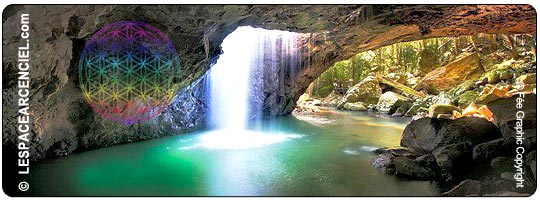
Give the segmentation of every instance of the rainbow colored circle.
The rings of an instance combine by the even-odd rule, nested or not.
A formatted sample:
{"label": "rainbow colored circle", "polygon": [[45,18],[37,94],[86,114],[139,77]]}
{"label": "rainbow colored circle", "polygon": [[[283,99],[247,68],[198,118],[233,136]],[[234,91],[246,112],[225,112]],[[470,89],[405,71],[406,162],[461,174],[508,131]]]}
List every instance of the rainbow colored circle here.
{"label": "rainbow colored circle", "polygon": [[79,83],[85,97],[93,109],[105,118],[115,121],[130,124],[146,121],[157,116],[168,106],[175,96],[180,78],[180,59],[171,42],[165,34],[155,27],[145,23],[130,21],[121,21],[103,27],[92,36],[86,44],[79,61]]}

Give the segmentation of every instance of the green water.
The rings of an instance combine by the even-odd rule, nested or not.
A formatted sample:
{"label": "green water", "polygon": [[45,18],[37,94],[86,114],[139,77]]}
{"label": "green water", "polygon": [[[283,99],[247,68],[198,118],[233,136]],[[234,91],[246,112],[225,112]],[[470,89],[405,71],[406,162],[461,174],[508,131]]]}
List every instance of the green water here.
{"label": "green water", "polygon": [[[315,115],[291,116],[265,121],[258,126],[260,133],[271,137],[260,140],[245,137],[234,140],[250,144],[240,149],[214,148],[203,145],[200,138],[208,133],[204,131],[143,142],[115,146],[71,155],[63,158],[43,161],[34,165],[30,182],[32,195],[95,195],[196,196],[258,195],[281,196],[411,196],[437,195],[437,186],[426,181],[412,181],[394,176],[384,175],[373,168],[370,163],[374,156],[368,149],[375,147],[398,146],[400,135],[408,120],[404,118],[393,118],[372,116],[368,114],[331,111]],[[256,145],[260,142],[268,142],[276,135],[292,136],[283,141],[264,145]],[[221,137],[212,143],[220,145]],[[210,135],[206,140],[213,140]]]}

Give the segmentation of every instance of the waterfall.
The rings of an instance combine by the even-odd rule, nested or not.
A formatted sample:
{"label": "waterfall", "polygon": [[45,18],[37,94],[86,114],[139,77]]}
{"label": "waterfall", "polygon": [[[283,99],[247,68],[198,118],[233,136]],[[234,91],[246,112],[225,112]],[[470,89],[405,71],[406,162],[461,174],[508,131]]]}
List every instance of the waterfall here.
{"label": "waterfall", "polygon": [[249,77],[253,61],[256,60],[258,35],[254,34],[249,29],[239,28],[240,29],[231,34],[223,41],[222,45],[224,53],[219,58],[216,64],[210,69],[210,111],[209,122],[211,127],[217,129],[225,129],[242,130],[246,128],[248,112],[248,89]]}
{"label": "waterfall", "polygon": [[243,130],[247,128],[249,120],[261,119],[263,114],[275,114],[283,103],[285,95],[285,87],[291,89],[295,87],[294,77],[300,68],[301,62],[298,45],[298,33],[247,27],[240,27],[225,38],[222,44],[224,53],[219,58],[216,64],[210,70],[210,115],[209,119],[210,127],[217,129]]}
{"label": "waterfall", "polygon": [[[294,78],[299,71],[301,62],[298,45],[298,34],[284,31],[268,30],[249,27],[240,27],[225,38],[222,44],[223,53],[209,72],[208,82],[209,100],[208,124],[211,131],[201,136],[200,144],[183,148],[188,149],[201,146],[206,148],[229,149],[240,149],[258,147],[268,144],[279,142],[292,138],[302,137],[301,135],[293,134],[261,132],[253,128],[259,125],[257,119],[261,119],[264,114],[276,114],[283,105],[287,91],[293,91],[296,86]],[[254,125],[250,128],[250,123]]]}

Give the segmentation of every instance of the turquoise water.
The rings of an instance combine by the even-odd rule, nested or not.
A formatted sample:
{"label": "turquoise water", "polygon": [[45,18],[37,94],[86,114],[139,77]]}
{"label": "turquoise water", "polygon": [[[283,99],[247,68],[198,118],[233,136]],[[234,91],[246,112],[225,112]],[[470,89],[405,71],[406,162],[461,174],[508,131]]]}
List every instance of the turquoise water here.
{"label": "turquoise water", "polygon": [[136,143],[121,145],[79,153],[62,158],[44,161],[34,164],[30,183],[33,195],[100,195],[113,196],[117,195],[172,196],[222,196],[257,195],[280,196],[413,196],[436,195],[438,187],[426,181],[412,181],[394,176],[385,175],[375,170],[370,164],[375,155],[368,151],[376,147],[398,146],[401,133],[409,119],[374,116],[366,113],[338,112],[329,110],[320,114],[282,117],[277,119],[264,121],[250,132],[240,133],[219,133],[204,131]]}

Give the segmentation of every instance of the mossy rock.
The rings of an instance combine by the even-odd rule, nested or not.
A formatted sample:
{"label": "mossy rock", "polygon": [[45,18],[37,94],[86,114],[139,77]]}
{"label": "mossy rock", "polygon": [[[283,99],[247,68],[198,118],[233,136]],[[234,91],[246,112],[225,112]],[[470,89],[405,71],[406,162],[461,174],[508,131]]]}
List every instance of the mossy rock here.
{"label": "mossy rock", "polygon": [[484,73],[480,79],[481,80],[487,79],[487,83],[491,84],[495,84],[500,82],[512,79],[514,73],[514,69],[510,68],[497,68],[485,73]]}
{"label": "mossy rock", "polygon": [[463,108],[467,106],[471,103],[474,102],[479,95],[479,92],[475,91],[465,91],[465,92],[457,97],[456,96],[455,102],[459,107]]}
{"label": "mossy rock", "polygon": [[521,82],[525,84],[536,84],[536,73],[528,73],[530,74],[526,74],[519,76],[516,80],[517,82]]}
{"label": "mossy rock", "polygon": [[500,82],[500,78],[499,74],[497,70],[493,70],[487,73],[483,76],[487,78],[489,84],[495,84],[499,82]]}
{"label": "mossy rock", "polygon": [[454,95],[457,96],[461,95],[467,91],[474,89],[474,88],[476,85],[474,80],[468,80],[459,85],[454,89],[450,90],[449,93]]}
{"label": "mossy rock", "polygon": [[422,107],[418,104],[413,104],[409,109],[404,115],[406,116],[410,116],[410,117],[414,116],[418,114],[421,108]]}
{"label": "mossy rock", "polygon": [[354,111],[365,111],[367,110],[366,106],[362,103],[360,102],[356,102],[358,103],[345,103],[343,107],[344,109]]}
{"label": "mossy rock", "polygon": [[510,68],[508,69],[500,70],[499,73],[499,78],[504,81],[507,80],[509,80],[513,78],[514,70]]}
{"label": "mossy rock", "polygon": [[452,111],[457,111],[461,112],[461,109],[453,105],[446,105],[440,104],[436,104],[429,107],[429,112],[431,116],[437,116],[443,114],[451,114],[454,112]]}
{"label": "mossy rock", "polygon": [[368,76],[363,80],[349,89],[338,105],[338,108],[342,108],[346,103],[350,103],[361,102],[367,104],[373,104],[377,103],[382,93],[382,89],[381,89],[377,80],[374,76]]}

